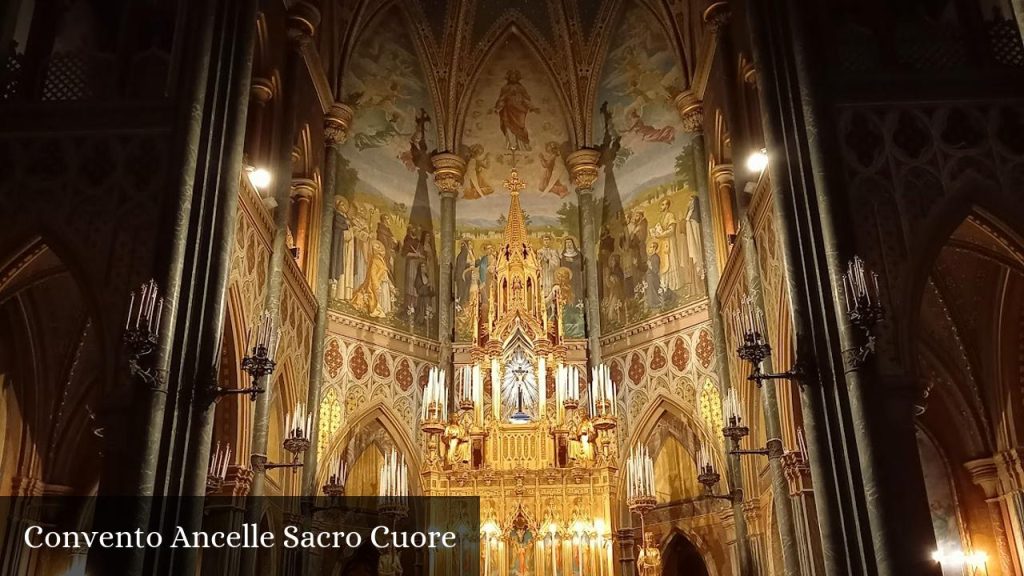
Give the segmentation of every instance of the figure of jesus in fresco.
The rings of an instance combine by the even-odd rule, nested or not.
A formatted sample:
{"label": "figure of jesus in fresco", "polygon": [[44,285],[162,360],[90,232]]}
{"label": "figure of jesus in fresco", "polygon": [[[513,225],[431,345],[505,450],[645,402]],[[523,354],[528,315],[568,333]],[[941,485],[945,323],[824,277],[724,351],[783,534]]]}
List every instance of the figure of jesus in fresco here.
{"label": "figure of jesus in fresco", "polygon": [[521,83],[521,75],[519,71],[513,68],[506,73],[506,84],[502,87],[495,105],[494,110],[499,117],[501,131],[505,137],[507,146],[510,150],[531,151],[530,139],[526,124],[527,114],[531,112],[539,112],[539,108],[535,107],[532,103],[530,95]]}

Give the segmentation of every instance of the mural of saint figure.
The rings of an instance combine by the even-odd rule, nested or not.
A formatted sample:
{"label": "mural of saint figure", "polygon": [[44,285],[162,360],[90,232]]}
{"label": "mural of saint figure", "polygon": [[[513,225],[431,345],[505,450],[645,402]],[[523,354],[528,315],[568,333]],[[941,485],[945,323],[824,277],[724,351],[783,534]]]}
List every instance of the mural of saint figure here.
{"label": "mural of saint figure", "polygon": [[622,325],[625,321],[625,299],[623,270],[619,254],[610,254],[609,263],[604,272],[604,296],[603,301],[607,316]]}
{"label": "mural of saint figure", "polygon": [[644,294],[646,304],[648,309],[655,309],[660,308],[662,302],[661,297],[661,277],[660,273],[661,265],[661,259],[659,253],[659,244],[653,241],[648,248],[648,261],[645,282],[646,286]]}
{"label": "mural of saint figure", "polygon": [[648,266],[646,250],[648,243],[648,220],[642,211],[638,210],[631,213],[622,243],[624,250],[623,264],[624,286],[627,297],[632,296],[636,288],[644,281]]}
{"label": "mural of saint figure", "polygon": [[401,247],[400,254],[403,263],[396,263],[396,277],[398,284],[403,290],[404,305],[406,308],[416,305],[419,296],[417,284],[418,280],[418,272],[425,259],[420,242],[420,233],[416,226],[409,226]]}
{"label": "mural of saint figure", "polygon": [[455,274],[456,296],[457,303],[460,305],[466,305],[469,301],[469,289],[473,274],[473,266],[475,263],[470,242],[464,239],[461,243],[459,252],[456,258],[454,270]]}
{"label": "mural of saint figure", "polygon": [[561,266],[568,269],[572,274],[571,282],[572,292],[576,298],[581,298],[583,293],[582,264],[582,256],[577,247],[574,238],[565,238],[563,245],[563,250],[561,256]]}
{"label": "mural of saint figure", "polygon": [[659,254],[661,279],[663,287],[672,290],[678,290],[683,286],[682,269],[688,265],[689,257],[682,231],[676,216],[670,211],[671,205],[670,201],[666,198],[659,204],[662,215],[655,227],[651,229],[651,235],[659,241],[661,250]]}
{"label": "mural of saint figure", "polygon": [[526,151],[531,151],[530,139],[526,123],[528,112],[539,112],[539,108],[533,105],[529,93],[521,83],[521,73],[513,68],[506,73],[506,84],[502,87],[494,108],[495,113],[499,116],[500,128],[506,140],[507,148]]}
{"label": "mural of saint figure", "polygon": [[372,317],[382,318],[391,314],[393,307],[393,301],[395,290],[390,268],[387,263],[385,246],[378,239],[371,244],[371,257],[364,280],[360,286],[354,292],[351,301],[352,306]]}
{"label": "mural of saint figure", "polygon": [[701,217],[698,198],[694,195],[690,201],[685,217],[687,245],[690,260],[692,264],[692,268],[694,272],[692,281],[696,284],[704,269],[703,256],[703,250],[701,232]]}
{"label": "mural of saint figure", "polygon": [[346,281],[352,277],[349,271],[353,267],[354,259],[352,236],[349,222],[350,204],[348,200],[341,196],[336,196],[332,231],[331,258],[329,270],[332,297],[336,299],[346,299],[351,295],[352,285]]}
{"label": "mural of saint figure", "polygon": [[549,294],[555,282],[555,272],[561,264],[561,257],[559,253],[552,245],[552,238],[550,234],[545,234],[542,239],[542,248],[537,252],[541,267],[541,285],[544,294]]}
{"label": "mural of saint figure", "polygon": [[418,267],[413,283],[416,295],[416,300],[414,305],[415,313],[415,321],[418,326],[425,326],[433,314],[435,291],[430,277],[428,273],[428,267],[425,261],[420,260]]}

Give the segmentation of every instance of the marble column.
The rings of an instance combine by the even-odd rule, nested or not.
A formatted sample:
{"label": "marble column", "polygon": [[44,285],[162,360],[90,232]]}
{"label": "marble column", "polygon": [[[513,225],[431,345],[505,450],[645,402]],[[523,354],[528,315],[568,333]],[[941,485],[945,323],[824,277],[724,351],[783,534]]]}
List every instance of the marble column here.
{"label": "marble column", "polygon": [[[245,125],[250,97],[253,49],[255,45],[257,4],[256,0],[232,0],[195,10],[196,21],[187,23],[188,46],[183,53],[183,96],[172,141],[180,143],[176,192],[170,200],[168,226],[161,231],[156,260],[167,266],[157,274],[166,304],[160,327],[161,340],[151,366],[155,384],[141,420],[146,430],[128,430],[143,452],[134,501],[102,511],[131,519],[128,528],[151,528],[166,531],[178,526],[190,532],[201,527],[215,405],[212,393],[216,386],[226,315],[226,299],[242,165]],[[102,572],[104,560],[120,574],[190,574],[196,569],[196,549],[155,549],[93,550],[89,556],[90,571]],[[162,505],[142,497],[154,494],[173,497]],[[230,45],[213,41],[222,35],[235,39]],[[133,467],[122,462],[117,474]]]}
{"label": "marble column", "polygon": [[[709,315],[713,334],[716,368],[720,388],[724,391],[730,384],[730,378],[727,345],[717,292],[720,280],[720,261],[717,255],[721,238],[714,233],[713,220],[707,170],[708,165],[704,139],[704,115],[703,104],[691,91],[684,91],[673,100],[679,114],[683,131],[692,134],[694,173],[701,218],[701,229],[706,288],[709,301]],[[738,574],[750,574],[750,544],[743,515],[739,514],[735,533],[740,536],[734,541]],[[741,466],[730,466],[730,484],[739,487],[743,485]],[[739,457],[727,456],[730,461]],[[741,498],[735,505],[741,505]],[[742,499],[742,491],[737,492]]]}
{"label": "marble column", "polygon": [[583,262],[585,293],[585,322],[591,366],[599,365],[602,360],[600,340],[601,335],[600,316],[599,283],[600,274],[597,253],[596,207],[593,192],[593,186],[599,174],[598,166],[600,151],[588,148],[582,148],[570,154],[566,159],[577,194],[580,217],[580,240]]}
{"label": "marble column", "polygon": [[[451,376],[450,381],[454,386],[455,374],[452,365],[452,346],[454,339],[454,309],[455,295],[453,291],[454,281],[453,259],[455,240],[456,198],[458,191],[462,188],[466,165],[466,161],[454,153],[438,153],[431,158],[434,169],[434,179],[440,193],[441,203],[441,213],[438,286],[438,336],[440,347],[439,366],[447,371]],[[450,393],[449,398],[452,403],[456,402],[455,393]]]}
{"label": "marble column", "polygon": [[623,528],[614,532],[615,540],[619,545],[620,576],[635,576],[635,537],[633,528]]}
{"label": "marble column", "polygon": [[714,184],[713,190],[710,194],[710,204],[712,211],[708,217],[714,217],[721,213],[721,220],[714,218],[714,237],[718,247],[716,254],[719,262],[724,264],[727,260],[733,246],[737,240],[737,230],[736,217],[733,209],[735,205],[735,178],[732,164],[716,164],[711,171],[711,178]]}
{"label": "marble column", "polygon": [[[307,178],[297,178],[292,180],[292,191],[291,198],[295,214],[294,223],[294,240],[297,251],[296,259],[301,269],[305,272],[310,264],[308,260],[308,255],[312,231],[310,229],[312,219],[311,208],[313,198],[316,192],[316,182]],[[323,205],[330,205],[327,201]]]}
{"label": "marble column", "polygon": [[925,552],[936,548],[915,437],[913,409],[916,391],[901,374],[885,380],[862,333],[851,324],[839,289],[848,260],[856,253],[856,236],[851,226],[834,119],[829,116],[834,100],[819,59],[820,51],[814,29],[820,6],[789,0],[771,5],[757,2],[746,2],[746,21],[758,83],[762,125],[767,149],[778,236],[785,267],[797,362],[802,371],[800,396],[814,481],[821,487],[817,506],[822,533],[824,559],[827,574],[876,573],[882,576],[911,574],[936,575],[941,571]]}
{"label": "marble column", "polygon": [[[209,533],[232,530],[241,524],[245,499],[249,493],[253,472],[242,466],[233,465],[229,467],[224,483],[216,492],[207,496],[206,500],[203,530]],[[236,547],[222,547],[204,550],[201,560],[201,574],[237,574],[241,549]]]}
{"label": "marble column", "polygon": [[[763,413],[772,493],[775,501],[775,517],[778,525],[780,545],[784,562],[784,576],[799,576],[800,567],[795,530],[787,480],[781,459],[785,451],[782,441],[782,430],[777,391],[777,380],[767,380],[758,384]],[[758,310],[765,310],[764,295],[758,259],[758,248],[754,236],[750,216],[745,209],[741,215],[741,228],[739,232],[749,297],[753,298]],[[762,362],[761,369],[767,373],[775,372],[771,356]]]}
{"label": "marble column", "polygon": [[266,160],[265,156],[263,135],[266,110],[266,104],[273,99],[273,83],[267,78],[254,78],[251,83],[250,94],[250,104],[246,132],[245,154],[248,164],[258,167],[263,165]]}
{"label": "marble column", "polygon": [[803,576],[821,576],[825,573],[821,555],[820,531],[818,526],[810,468],[803,453],[799,451],[793,451],[785,454],[782,459],[792,504],[794,524],[801,570]]}
{"label": "marble column", "polygon": [[[332,253],[334,234],[343,232],[334,230],[334,222],[338,164],[341,156],[341,148],[347,138],[353,117],[353,110],[347,105],[335,102],[325,115],[323,135],[325,147],[320,223],[315,282],[313,288],[317,302],[310,359],[309,378],[306,401],[312,417],[312,435],[310,447],[304,455],[300,493],[303,528],[310,531],[314,523],[314,503],[320,487],[316,485],[319,456],[318,441],[320,396],[324,379],[324,355],[328,318],[328,304],[331,298],[330,289],[332,279],[330,275],[332,258],[339,257]],[[301,555],[301,570],[308,574],[319,573],[319,562],[323,556],[304,549]]]}
{"label": "marble column", "polygon": [[980,488],[984,495],[995,542],[997,559],[1000,569],[1000,573],[1006,576],[1023,573],[1022,567],[1011,552],[1011,546],[1007,536],[1008,532],[1012,534],[1012,526],[1008,531],[1003,510],[999,477],[999,470],[994,458],[990,457],[965,462],[964,466],[970,475],[972,482]]}
{"label": "marble column", "polygon": [[337,170],[343,144],[347,138],[354,111],[346,104],[334,103],[326,114],[324,126],[325,160],[321,208],[321,221],[316,279],[314,290],[318,305],[316,313],[310,362],[310,382],[307,394],[306,405],[310,407],[313,420],[311,446],[304,456],[302,495],[315,497],[319,488],[315,486],[318,457],[317,431],[319,427],[319,416],[320,392],[323,385],[323,359],[328,319],[327,315],[330,281],[330,261],[336,256],[331,253],[333,235],[335,196],[337,185]]}
{"label": "marble column", "polygon": [[[275,174],[290,174],[292,165],[292,153],[296,132],[296,119],[301,75],[305,70],[303,51],[312,47],[312,39],[320,20],[319,10],[307,2],[297,2],[290,7],[288,14],[288,48],[282,74],[282,114],[278,147],[275,154]],[[277,177],[275,187],[274,232],[264,306],[264,310],[269,313],[275,326],[280,326],[281,299],[284,286],[284,269],[290,256],[286,240],[288,231],[291,185],[290,178]],[[267,391],[257,396],[253,413],[250,464],[254,473],[251,490],[246,503],[245,522],[258,525],[265,510],[263,501],[268,447],[269,404],[272,394],[269,389],[274,374],[260,378],[259,386]],[[257,550],[246,548],[242,554],[240,575],[253,576],[257,573]]]}

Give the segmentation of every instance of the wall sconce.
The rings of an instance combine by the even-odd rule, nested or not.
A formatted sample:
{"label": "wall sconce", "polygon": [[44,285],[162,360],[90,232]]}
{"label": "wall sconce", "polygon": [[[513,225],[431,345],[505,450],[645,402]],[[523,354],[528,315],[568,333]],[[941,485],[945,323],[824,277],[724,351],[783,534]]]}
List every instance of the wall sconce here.
{"label": "wall sconce", "polygon": [[249,180],[252,185],[259,190],[263,190],[269,186],[272,180],[270,172],[264,168],[248,167],[246,169]]}
{"label": "wall sconce", "polygon": [[769,159],[766,149],[763,148],[751,153],[746,160],[745,165],[748,170],[753,173],[762,173],[768,166]]}

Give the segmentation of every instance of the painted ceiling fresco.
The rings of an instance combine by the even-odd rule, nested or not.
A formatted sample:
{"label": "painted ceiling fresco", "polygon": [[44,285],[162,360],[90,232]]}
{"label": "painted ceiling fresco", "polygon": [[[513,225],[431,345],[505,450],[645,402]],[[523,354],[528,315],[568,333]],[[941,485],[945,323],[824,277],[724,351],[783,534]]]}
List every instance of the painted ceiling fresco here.
{"label": "painted ceiling fresco", "polygon": [[474,283],[482,287],[486,282],[489,257],[500,246],[509,204],[509,192],[502,183],[509,177],[514,162],[525,187],[521,193],[521,203],[531,237],[535,239],[537,249],[548,252],[553,277],[563,267],[562,276],[572,276],[566,283],[574,287],[571,307],[565,314],[565,333],[569,338],[583,337],[582,311],[583,281],[579,248],[578,209],[564,158],[570,150],[567,122],[561,103],[544,65],[519,36],[510,33],[495,47],[481,70],[467,109],[462,134],[460,150],[467,163],[464,187],[457,209],[456,284],[456,333],[461,340],[471,336]]}
{"label": "painted ceiling fresco", "polygon": [[334,309],[417,334],[433,337],[436,332],[437,289],[436,226],[438,203],[430,176],[430,154],[435,147],[433,109],[421,64],[405,26],[403,15],[394,7],[367,29],[350,61],[343,82],[343,98],[355,111],[349,137],[342,150],[332,252],[330,305]]}
{"label": "painted ceiling fresco", "polygon": [[[424,69],[404,13],[397,3],[365,28],[346,67],[341,95],[356,113],[343,153],[331,272],[331,307],[336,310],[421,336],[436,337],[438,200],[431,178],[430,153],[446,146],[436,140],[437,121],[427,80],[433,72]],[[657,17],[636,1],[625,4],[608,29],[607,49],[599,66],[590,134],[602,153],[602,175],[597,184],[601,222],[599,252],[601,313],[606,334],[704,299],[699,210],[695,201],[692,151],[688,135],[680,131],[678,115],[672,99],[686,85],[677,57]],[[454,282],[457,338],[463,340],[471,331],[473,298],[487,282],[490,257],[500,246],[510,199],[504,184],[514,164],[524,184],[520,200],[534,247],[545,254],[548,276],[565,280],[561,293],[573,295],[562,322],[564,336],[583,338],[583,280],[578,205],[564,158],[573,150],[572,126],[560,84],[553,80],[558,54],[539,53],[527,38],[546,34],[532,22],[548,12],[539,9],[522,23],[526,30],[512,26],[483,51],[483,65],[473,75],[468,90],[456,95],[457,119],[443,119],[449,144],[468,164],[457,204]],[[478,4],[465,31],[470,37],[491,30],[516,9],[493,1]],[[582,2],[575,11],[584,25],[593,27],[600,3]],[[436,32],[445,20],[435,13],[427,26]],[[447,76],[437,76],[442,94]]]}
{"label": "painted ceiling fresco", "polygon": [[598,193],[602,198],[602,220],[599,253],[602,326],[607,333],[697,301],[705,296],[699,213],[694,188],[692,148],[689,135],[678,131],[679,117],[672,100],[685,83],[677,59],[658,21],[646,8],[634,3],[626,8],[610,44],[595,103],[594,131],[602,152],[603,174],[598,183]]}

